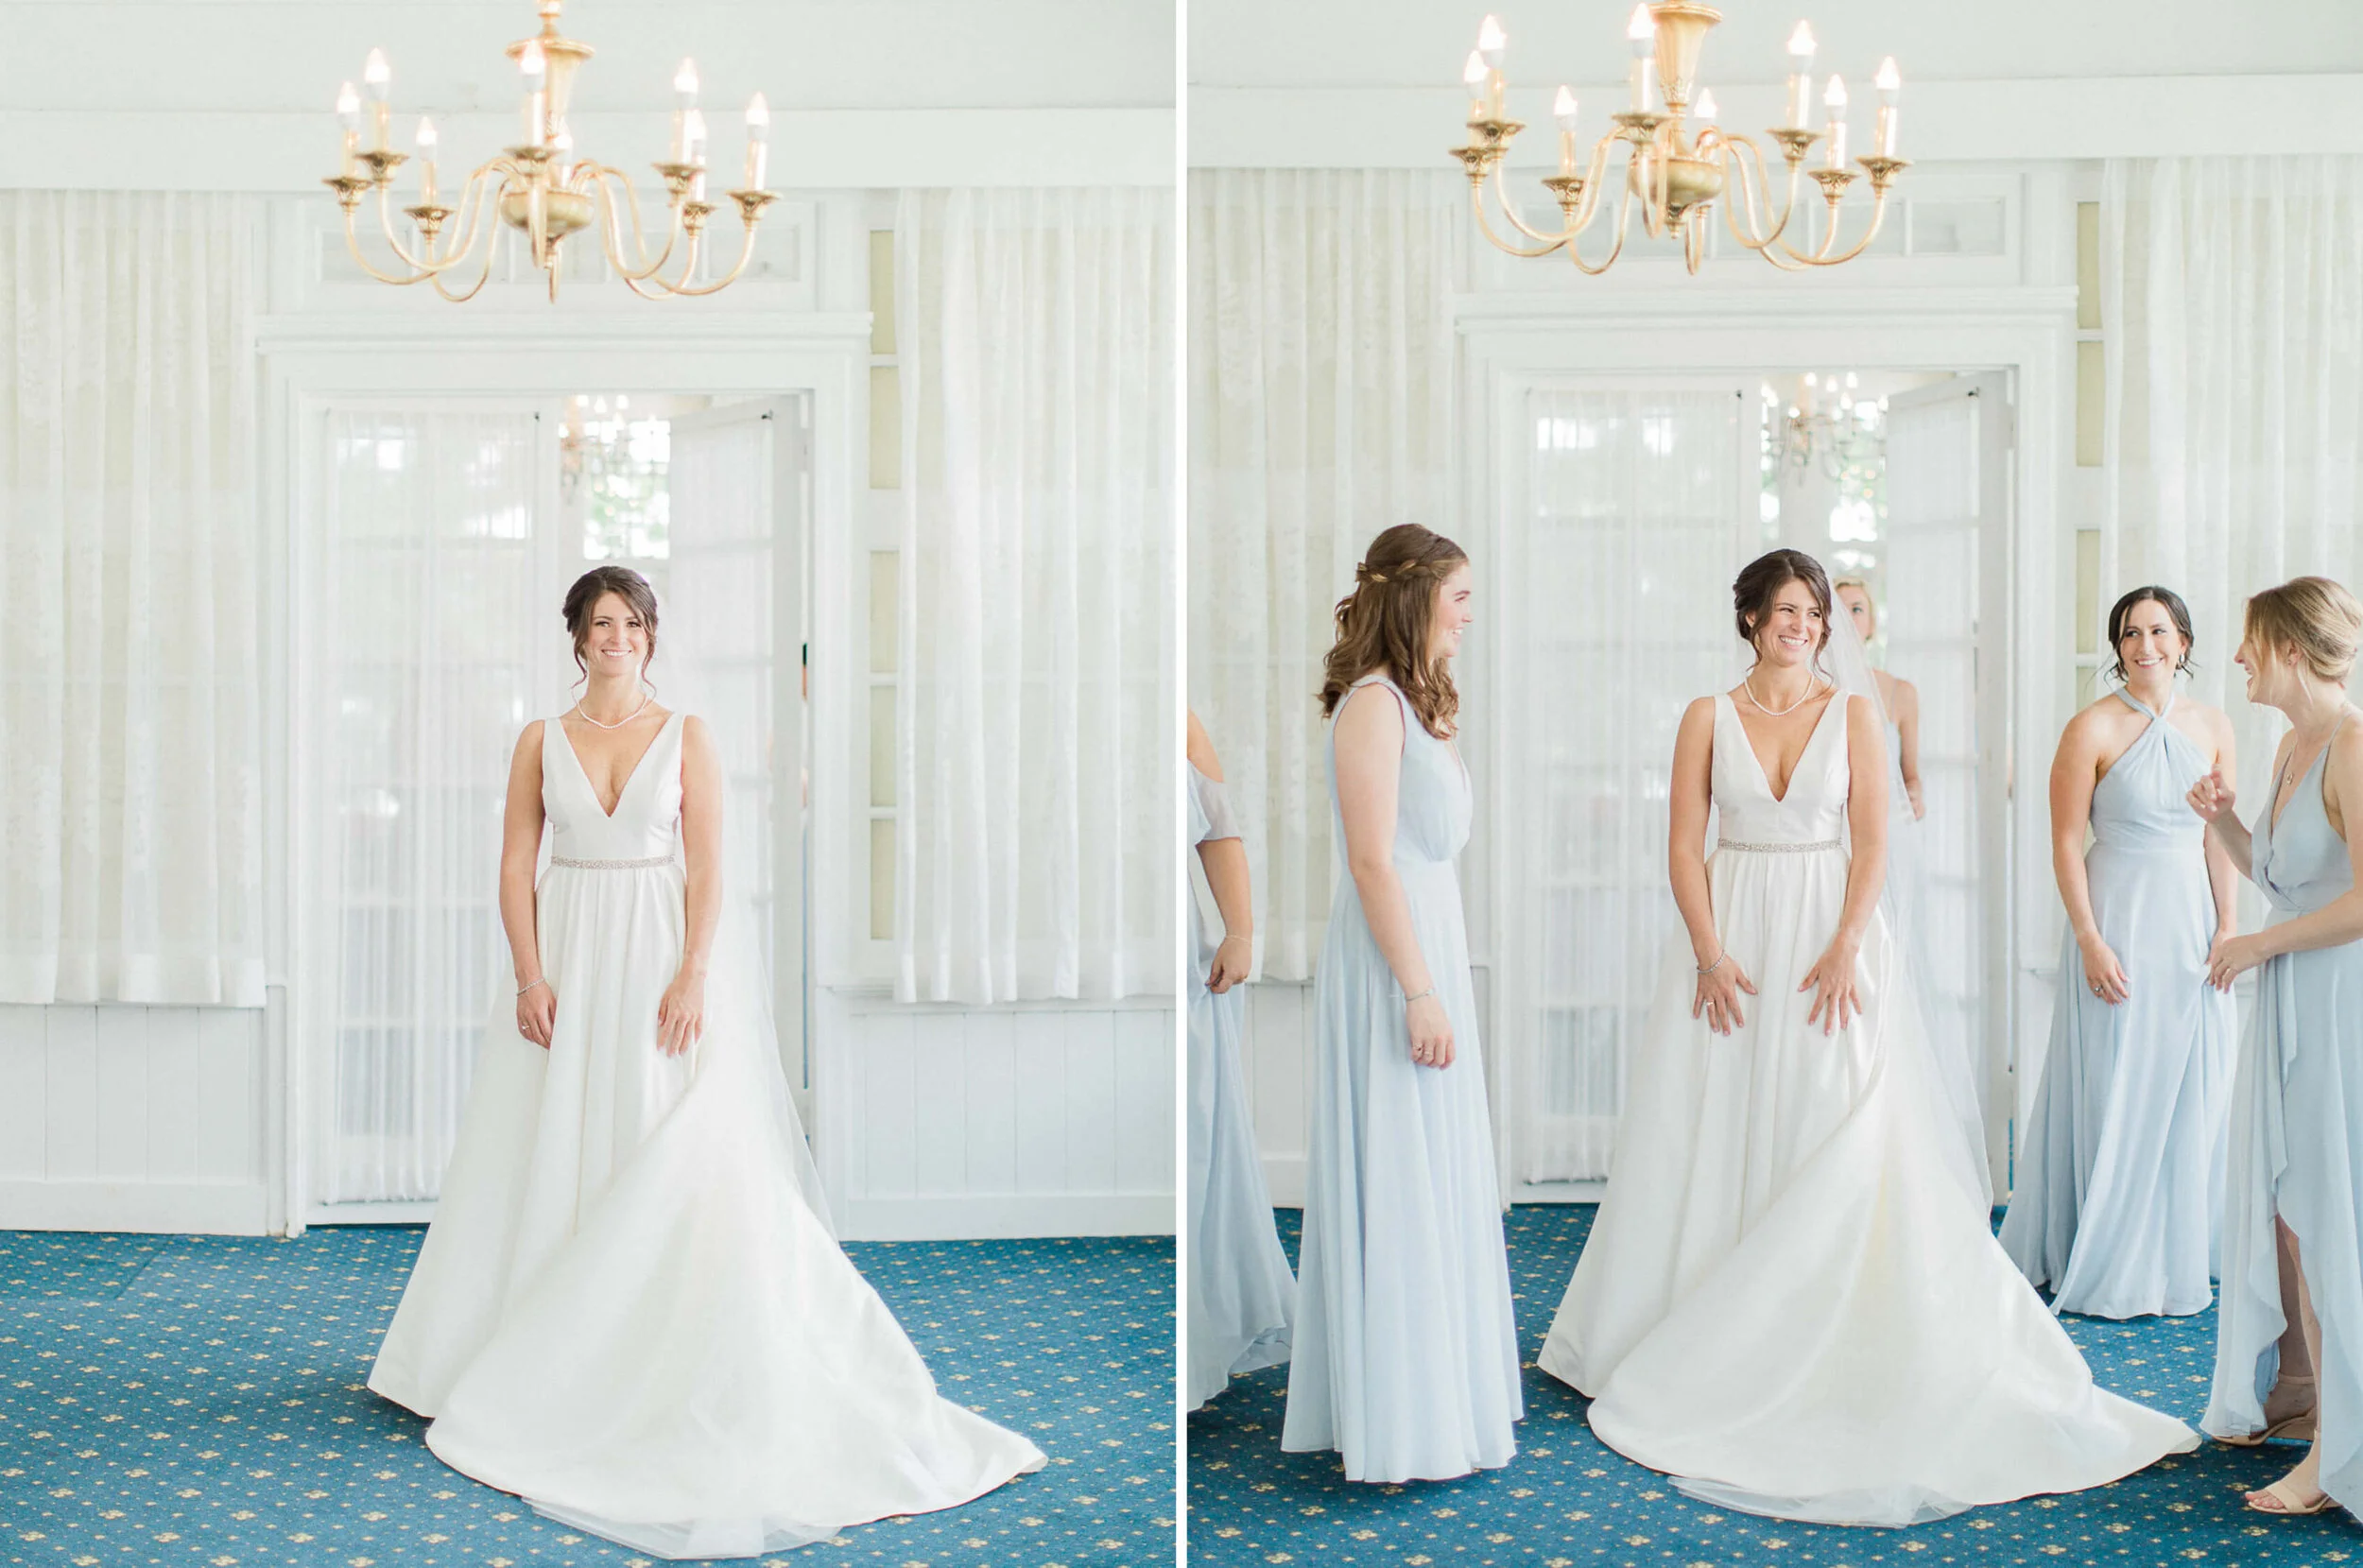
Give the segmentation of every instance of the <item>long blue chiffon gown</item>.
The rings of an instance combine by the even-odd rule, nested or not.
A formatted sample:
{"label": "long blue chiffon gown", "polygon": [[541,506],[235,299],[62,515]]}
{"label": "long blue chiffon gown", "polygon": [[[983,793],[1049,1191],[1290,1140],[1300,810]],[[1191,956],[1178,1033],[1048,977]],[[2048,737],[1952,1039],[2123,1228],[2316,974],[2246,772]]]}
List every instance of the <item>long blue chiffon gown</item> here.
{"label": "long blue chiffon gown", "polygon": [[[1187,993],[1188,1302],[1186,1325],[1186,1406],[1195,1409],[1224,1390],[1231,1376],[1286,1362],[1296,1285],[1280,1241],[1256,1145],[1240,1056],[1245,991],[1241,985],[1216,995],[1206,984],[1216,952],[1194,889],[1188,903],[1190,977]],[[1186,767],[1194,845],[1237,836],[1222,785],[1192,766]]]}
{"label": "long blue chiffon gown", "polygon": [[2019,1150],[2017,1180],[2000,1242],[2031,1284],[2052,1287],[2055,1310],[2113,1318],[2199,1313],[2211,1303],[2222,1205],[2225,1123],[2236,1019],[2233,998],[2205,980],[2217,919],[2205,859],[2205,827],[2185,803],[2188,789],[2212,765],[2196,742],[2158,713],[2120,689],[2114,696],[2150,717],[2149,725],[2109,768],[2094,789],[2086,870],[2097,929],[2127,970],[2130,995],[2113,1007],[2086,986],[2075,934],[2065,933],[2047,1056]]}
{"label": "long blue chiffon gown", "polygon": [[[2260,967],[2251,1026],[2237,1068],[2233,1096],[2216,1359],[2203,1429],[2217,1436],[2241,1437],[2265,1429],[2264,1404],[2279,1372],[2278,1341],[2285,1328],[2274,1219],[2278,1215],[2298,1238],[2304,1282],[2320,1326],[2323,1366],[2317,1369],[2316,1425],[2322,1490],[2348,1509],[2363,1508],[2363,949],[2360,941],[2274,956]],[[2320,909],[2354,887],[2349,849],[2328,823],[2320,780],[2330,750],[2326,745],[2274,824],[2270,798],[2254,831],[2251,870],[2277,922]]]}
{"label": "long blue chiffon gown", "polygon": [[1455,863],[1471,832],[1473,801],[1469,777],[1454,746],[1429,733],[1393,682],[1370,676],[1345,700],[1379,700],[1362,688],[1377,684],[1402,705],[1406,729],[1393,856],[1419,944],[1455,1034],[1456,1060],[1441,1070],[1411,1061],[1404,993],[1373,939],[1350,871],[1337,802],[1334,730],[1329,763],[1337,883],[1315,985],[1316,1097],[1312,1108],[1297,1321],[1282,1448],[1290,1451],[1339,1450],[1348,1480],[1380,1482],[1440,1479],[1506,1465],[1516,1452],[1513,1423],[1523,1417],[1518,1352],[1462,905]]}

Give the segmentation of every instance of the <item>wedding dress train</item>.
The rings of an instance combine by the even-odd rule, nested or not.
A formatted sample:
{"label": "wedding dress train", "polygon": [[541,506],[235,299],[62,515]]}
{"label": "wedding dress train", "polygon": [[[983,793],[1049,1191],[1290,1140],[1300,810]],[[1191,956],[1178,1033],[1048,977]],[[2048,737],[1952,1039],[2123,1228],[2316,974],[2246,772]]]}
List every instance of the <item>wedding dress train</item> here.
{"label": "wedding dress train", "polygon": [[1725,1037],[1691,1015],[1696,966],[1686,939],[1668,947],[1620,1127],[1606,1197],[1539,1358],[1542,1369],[1592,1397],[1589,1423],[1606,1444],[1719,1506],[1821,1523],[1906,1525],[1981,1504],[2100,1485],[2198,1442],[2184,1423],[2099,1389],[2065,1333],[1992,1237],[1975,1168],[1935,1078],[1884,920],[1874,916],[1859,954],[1862,1015],[1828,1035],[1799,987],[1839,924],[1849,871],[1847,698],[1833,698],[1796,766],[1785,796],[1775,798],[1729,697],[1716,697],[1711,768],[1720,843],[1707,865],[1718,937],[1758,990],[1740,998],[1746,1023]]}
{"label": "wedding dress train", "polygon": [[1032,1443],[944,1399],[890,1312],[835,1243],[773,1047],[759,959],[743,923],[727,917],[710,960],[703,1038],[677,1058],[656,1047],[656,1005],[678,969],[684,939],[684,879],[674,850],[681,807],[681,715],[669,716],[608,815],[555,718],[543,726],[543,803],[553,829],[553,858],[537,889],[539,950],[558,1008],[546,1051],[522,1037],[505,994],[491,1022],[433,1224],[369,1381],[377,1393],[432,1419],[425,1443],[445,1463],[567,1524],[664,1558],[750,1556],[827,1539],[844,1525],[955,1507],[1045,1463]]}

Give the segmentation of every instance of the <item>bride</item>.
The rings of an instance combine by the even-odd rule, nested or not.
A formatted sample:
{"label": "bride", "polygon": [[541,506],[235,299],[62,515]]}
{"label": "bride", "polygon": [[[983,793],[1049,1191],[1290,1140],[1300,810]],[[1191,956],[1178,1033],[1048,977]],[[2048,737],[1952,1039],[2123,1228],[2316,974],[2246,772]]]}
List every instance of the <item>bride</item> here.
{"label": "bride", "polygon": [[[1539,1358],[1542,1369],[1591,1397],[1589,1422],[1604,1442],[1702,1499],[1737,1509],[1832,1524],[1906,1525],[2015,1497],[2096,1487],[2198,1442],[2183,1423],[2100,1390],[2061,1328],[1992,1239],[1977,1170],[1931,1058],[1879,905],[1888,818],[1884,721],[1851,625],[1832,618],[1829,578],[1810,556],[1780,549],[1748,565],[1733,585],[1737,628],[1756,662],[1733,691],[1691,702],[1677,732],[1668,863],[1688,941],[1670,949],[1631,1077],[1608,1192]],[[1703,855],[1711,805],[1718,818],[1716,852]]]}
{"label": "bride", "polygon": [[[501,905],[518,981],[489,1027],[436,1215],[368,1386],[431,1421],[424,1441],[444,1463],[563,1523],[667,1559],[750,1556],[829,1539],[840,1525],[957,1506],[1046,1462],[1033,1444],[940,1397],[925,1366],[886,1306],[836,1245],[777,1059],[759,959],[744,922],[723,912],[721,762],[699,719],[656,707],[641,681],[656,646],[656,598],[637,574],[609,565],[578,578],[563,604],[586,693],[570,715],[527,725],[512,759],[501,870]],[[549,870],[533,880],[545,819],[553,829]]]}

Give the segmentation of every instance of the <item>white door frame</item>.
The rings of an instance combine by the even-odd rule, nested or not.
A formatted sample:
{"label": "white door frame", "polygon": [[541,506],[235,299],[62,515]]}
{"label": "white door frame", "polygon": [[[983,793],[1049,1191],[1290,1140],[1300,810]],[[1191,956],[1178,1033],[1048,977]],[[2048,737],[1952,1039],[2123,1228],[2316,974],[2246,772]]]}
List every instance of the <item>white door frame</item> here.
{"label": "white door frame", "polygon": [[[321,495],[319,443],[309,438],[337,403],[552,397],[602,387],[651,393],[807,396],[812,416],[811,498],[803,552],[788,551],[810,582],[784,583],[781,646],[808,646],[816,723],[809,769],[814,833],[810,871],[816,907],[823,910],[855,870],[843,836],[824,831],[848,809],[854,759],[841,716],[859,698],[864,550],[854,495],[867,468],[870,322],[868,312],[777,314],[675,311],[658,302],[647,314],[604,319],[553,312],[529,319],[470,315],[463,305],[433,319],[335,317],[269,319],[257,335],[263,356],[262,483],[268,640],[290,677],[270,718],[277,829],[270,849],[281,927],[273,943],[274,981],[286,1000],[281,1027],[267,1031],[265,1068],[268,1227],[295,1236],[315,1217],[305,1135],[321,1087],[308,1081],[306,1047],[319,1023],[301,982],[314,966],[293,897],[310,879],[308,809],[293,789],[315,736],[300,722],[314,698],[300,656],[315,635],[299,586],[312,579]],[[426,1218],[431,1205],[337,1205],[337,1218],[387,1221]],[[804,767],[799,727],[784,727],[779,767],[792,781]],[[825,1042],[807,1042],[816,1091],[830,1068]],[[814,951],[813,971],[827,974],[835,954]],[[806,606],[809,624],[789,623]],[[788,835],[783,852],[800,853]]]}
{"label": "white door frame", "polygon": [[[2013,391],[2017,433],[2008,572],[2009,725],[2002,767],[2009,826],[2005,901],[2010,929],[2005,960],[1988,964],[2009,993],[1992,1000],[2013,1041],[2041,1026],[2045,989],[2027,982],[2050,967],[2058,917],[2048,870],[2047,806],[2040,771],[2074,698],[2070,594],[2060,591],[2063,570],[2072,573],[2072,541],[2060,525],[2072,434],[2076,302],[2074,287],[1800,288],[1793,292],[1595,288],[1578,278],[1558,294],[1462,296],[1454,307],[1463,355],[1464,540],[1475,559],[1480,587],[1498,604],[1508,509],[1524,486],[1506,472],[1502,454],[1527,384],[1563,376],[1662,383],[1671,368],[1697,377],[1752,376],[1839,363],[1849,368],[2004,372]],[[1489,723],[1472,750],[1483,759],[1475,830],[1465,864],[1474,963],[1489,970],[1504,958],[1514,918],[1505,869],[1518,846],[1491,828],[1515,798],[1504,780],[1512,756],[1506,712]],[[1484,694],[1504,691],[1496,629],[1481,622],[1463,684]],[[1508,1118],[1495,1117],[1504,1194],[1529,1197],[1512,1186]],[[1498,1105],[1509,1089],[1498,1077],[1506,1051],[1489,1053],[1489,1086]],[[1599,1184],[1578,1182],[1549,1193],[1560,1199],[1596,1199]],[[1507,1019],[1495,1005],[1479,1028],[1497,1041]],[[1486,999],[1518,993],[1514,986],[1482,985]]]}

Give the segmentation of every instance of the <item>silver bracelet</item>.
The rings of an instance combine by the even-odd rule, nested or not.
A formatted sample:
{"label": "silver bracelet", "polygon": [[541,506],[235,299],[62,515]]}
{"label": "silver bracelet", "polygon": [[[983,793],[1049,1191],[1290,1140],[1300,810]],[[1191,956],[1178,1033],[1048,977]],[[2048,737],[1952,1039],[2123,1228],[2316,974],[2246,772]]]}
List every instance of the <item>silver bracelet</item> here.
{"label": "silver bracelet", "polygon": [[546,985],[546,977],[538,977],[535,981],[530,983],[526,986],[518,990],[515,994],[520,997],[539,986]]}
{"label": "silver bracelet", "polygon": [[1435,995],[1437,988],[1432,983],[1430,987],[1416,994],[1406,995],[1405,1000],[1406,1006],[1410,1004]]}
{"label": "silver bracelet", "polygon": [[1728,957],[1728,949],[1720,953],[1715,963],[1697,970],[1697,974],[1702,977],[1710,974],[1719,968]]}

